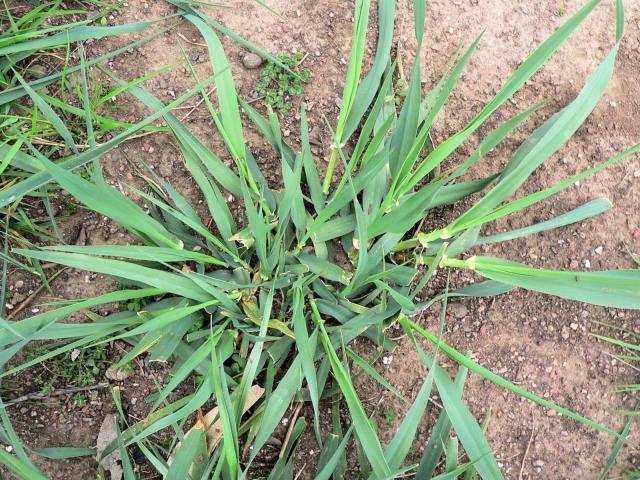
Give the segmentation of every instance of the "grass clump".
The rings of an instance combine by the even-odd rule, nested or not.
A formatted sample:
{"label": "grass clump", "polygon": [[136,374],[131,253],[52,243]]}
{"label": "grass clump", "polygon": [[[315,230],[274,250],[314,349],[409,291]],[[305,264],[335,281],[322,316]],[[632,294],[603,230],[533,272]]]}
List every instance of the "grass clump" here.
{"label": "grass clump", "polygon": [[[637,421],[640,411],[640,402],[637,398],[637,394],[640,390],[640,384],[636,383],[622,384],[617,388],[617,393],[630,395],[636,405],[629,409],[615,412],[626,417],[625,424],[610,454],[606,464],[600,476],[601,479],[608,478],[616,468],[620,478],[632,480],[640,477],[640,471],[625,464],[625,460],[618,458],[624,450],[629,448],[627,444],[632,427]],[[607,350],[615,349],[616,353],[605,351],[603,353],[636,372],[640,365],[640,335],[633,330],[595,320],[594,325],[604,329],[608,334],[600,334],[592,333],[591,335],[605,343]],[[632,254],[635,262],[640,264]]]}
{"label": "grass clump", "polygon": [[[536,73],[600,2],[590,0],[525,61],[490,101],[460,130],[436,147],[427,140],[434,122],[481,38],[460,52],[432,93],[422,94],[420,54],[416,58],[404,96],[394,96],[395,61],[390,62],[396,3],[378,2],[378,50],[370,70],[361,80],[371,2],[356,1],[352,51],[327,174],[321,179],[309,143],[309,127],[304,107],[300,113],[300,146],[287,144],[274,111],[264,117],[239,97],[219,35],[219,24],[190,3],[172,0],[207,42],[214,76],[197,80],[193,91],[208,99],[206,85],[215,81],[219,110],[206,103],[236,169],[230,168],[171,113],[175,104],[165,105],[139,85],[129,91],[155,113],[149,119],[162,117],[175,138],[191,176],[201,190],[208,211],[202,216],[165,180],[149,172],[147,189],[129,188],[144,200],[148,211],[102,180],[98,168],[90,179],[70,171],[91,160],[80,152],[62,164],[38,157],[42,171],[0,194],[0,205],[53,180],[85,206],[117,222],[137,238],[137,245],[52,246],[13,250],[25,262],[49,262],[112,276],[129,287],[86,299],[12,323],[0,333],[5,365],[30,340],[67,340],[59,353],[115,340],[127,341],[132,347],[113,368],[119,368],[146,354],[151,360],[175,362],[171,376],[148,401],[150,414],[136,423],[127,422],[120,436],[101,455],[119,449],[126,466],[134,443],[164,478],[244,478],[254,475],[264,446],[276,434],[290,407],[301,413],[283,438],[282,452],[269,468],[270,478],[294,479],[294,453],[306,429],[316,439],[320,453],[315,476],[326,479],[346,469],[346,451],[355,449],[362,478],[432,477],[445,469],[449,479],[463,474],[492,480],[504,478],[484,431],[462,399],[466,378],[471,373],[579,423],[615,435],[612,429],[515,385],[448,345],[443,335],[449,297],[494,296],[521,288],[603,306],[640,309],[640,271],[568,272],[533,268],[513,261],[482,255],[482,247],[585,220],[612,207],[608,199],[595,199],[540,223],[492,235],[482,235],[484,226],[534,205],[640,150],[639,144],[594,167],[540,191],[513,199],[514,195],[536,168],[558,151],[591,113],[611,77],[622,32],[622,5],[618,4],[616,44],[574,101],[533,131],[501,171],[466,181],[462,176],[541,107],[538,103],[499,124],[463,162],[442,174],[439,167]],[[390,329],[402,329],[428,369],[413,403],[376,371],[375,359],[395,349]],[[355,374],[366,375],[411,406],[387,445],[382,443],[353,383]],[[241,109],[277,153],[283,188],[269,186],[245,140]],[[420,298],[437,271],[473,271],[479,280],[452,291],[448,285],[429,299]],[[423,218],[440,206],[460,203],[475,193],[477,201],[444,227],[423,231]],[[409,462],[420,421],[427,413],[436,392],[442,405],[418,463]],[[69,314],[99,305],[119,302],[137,306],[78,325],[61,321]],[[436,304],[442,309],[438,328],[431,332],[413,320],[414,314]],[[177,433],[171,449],[158,448],[153,435],[170,427]],[[417,45],[423,47],[424,3],[414,3]],[[190,418],[212,399],[216,400],[209,424],[201,419],[191,428]],[[174,400],[178,387],[193,375],[201,379],[194,393]],[[377,353],[367,359],[351,348],[355,339]],[[444,356],[458,365],[454,378],[439,365]],[[330,426],[320,421],[325,403],[333,405]],[[93,157],[115,146],[109,141],[91,148]],[[242,222],[231,213],[230,200],[243,208]],[[10,375],[26,367],[19,364],[1,375]],[[131,128],[121,134],[120,141],[138,130]],[[26,88],[24,94],[34,98],[38,94]],[[18,454],[10,460],[29,462]],[[341,408],[350,415],[343,423]]]}
{"label": "grass clump", "polygon": [[278,63],[268,62],[266,66],[262,69],[260,76],[260,80],[256,87],[257,92],[264,97],[264,103],[282,114],[287,114],[290,110],[292,106],[292,98],[302,95],[304,86],[308,82],[310,72],[299,67],[303,60],[303,56],[302,52],[297,52],[292,55],[284,54],[277,57]]}

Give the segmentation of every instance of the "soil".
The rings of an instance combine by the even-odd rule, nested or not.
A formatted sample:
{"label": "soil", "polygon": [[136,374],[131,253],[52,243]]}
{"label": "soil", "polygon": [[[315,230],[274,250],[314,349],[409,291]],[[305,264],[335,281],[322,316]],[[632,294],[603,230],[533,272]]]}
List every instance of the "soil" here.
{"label": "soil", "polygon": [[[633,399],[615,392],[616,386],[637,380],[637,373],[606,355],[613,350],[590,334],[605,331],[592,322],[603,321],[640,332],[640,313],[589,306],[519,290],[498,297],[460,301],[451,309],[446,322],[445,341],[516,384],[612,428],[620,429],[625,420],[613,410],[635,407]],[[483,39],[437,122],[433,138],[437,144],[462,127],[487,102],[523,59],[582,4],[578,1],[431,0],[427,4],[426,38],[423,56],[425,92],[435,84],[460,43],[472,39],[484,29]],[[635,267],[628,250],[640,252],[640,159],[636,156],[592,177],[528,211],[491,226],[491,232],[532,224],[597,197],[609,198],[615,207],[597,218],[546,233],[476,250],[538,266],[581,270]],[[330,144],[323,117],[335,123],[350,51],[352,11],[337,0],[271,0],[267,3],[286,18],[277,18],[251,0],[238,1],[231,8],[205,9],[214,18],[273,55],[298,50],[308,54],[302,65],[312,73],[303,98],[310,112],[315,158],[322,167]],[[597,479],[615,439],[521,399],[471,374],[463,398],[479,420],[491,413],[487,435],[506,478]],[[640,2],[626,2],[626,35],[620,49],[616,72],[600,104],[568,144],[536,171],[522,191],[538,190],[607,159],[640,140]],[[480,138],[503,120],[545,97],[551,103],[478,165],[470,176],[484,176],[499,169],[533,128],[572,99],[614,42],[614,2],[608,1],[598,7],[570,40],[451,160],[454,165],[471,153]],[[109,390],[102,390],[84,407],[75,406],[70,396],[8,408],[18,434],[29,446],[94,446],[102,418],[115,410]],[[174,141],[168,134],[156,134],[128,142],[102,159],[106,178],[114,186],[138,181],[132,166],[144,159],[197,206],[201,200],[186,173]],[[186,23],[104,66],[117,75],[129,80],[181,59],[181,45],[202,78],[210,74],[208,54],[196,29]],[[408,398],[414,398],[426,374],[422,362],[406,338],[401,338],[388,366],[380,360],[375,366]],[[407,407],[371,380],[358,382],[358,391],[368,412],[375,412],[382,440],[390,440]],[[133,419],[145,416],[145,396],[155,390],[150,372],[161,382],[169,366],[142,364],[124,384],[123,403]],[[54,295],[39,295],[33,306],[55,299],[85,297],[112,287],[108,279],[70,270],[53,283]],[[87,243],[124,242],[127,236],[109,221],[82,213],[64,225],[68,241],[75,243],[83,226]],[[93,459],[54,461],[38,458],[37,464],[51,479],[94,479],[97,467]],[[166,103],[190,88],[194,81],[187,69],[178,67],[145,84],[147,88]],[[259,70],[248,70],[241,65],[245,50],[230,39],[223,41],[242,98],[255,99]],[[406,74],[410,71],[414,42],[410,0],[398,0],[397,39]],[[162,0],[131,2],[109,21],[115,24],[161,17],[175,10]],[[192,111],[186,121],[194,133],[216,152],[225,151],[204,104]],[[270,182],[279,184],[278,167],[269,146],[250,129],[246,138]],[[312,478],[319,451],[310,435],[304,437],[296,467],[302,478]],[[88,44],[88,55],[94,57],[132,40],[131,36]],[[415,446],[424,448],[432,422],[439,410],[436,396],[429,413],[420,426]],[[117,107],[132,120],[142,118],[146,110],[125,96]],[[295,109],[282,120],[286,138],[295,143],[299,124]],[[11,398],[33,391],[28,371],[17,378]],[[434,330],[439,313],[437,306],[420,314],[420,323]],[[22,279],[21,295],[39,287],[32,280],[12,275],[11,285]],[[368,61],[375,49],[375,15],[371,18]],[[438,222],[458,212],[445,208],[427,221]],[[627,464],[638,466],[637,451],[628,448],[625,452]],[[460,273],[451,280],[455,287],[473,279]],[[358,347],[363,356],[374,354],[364,343]],[[120,357],[117,345],[109,352]],[[179,118],[190,110],[177,111]],[[156,478],[148,471],[143,478]]]}

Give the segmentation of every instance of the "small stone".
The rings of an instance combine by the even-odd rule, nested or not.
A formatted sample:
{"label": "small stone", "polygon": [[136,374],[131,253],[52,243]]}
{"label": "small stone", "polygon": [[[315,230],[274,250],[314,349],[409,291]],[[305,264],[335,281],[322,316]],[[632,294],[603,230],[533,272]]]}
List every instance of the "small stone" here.
{"label": "small stone", "polygon": [[460,303],[453,303],[447,306],[447,312],[456,318],[463,318],[467,315],[468,311],[467,307],[464,304]]}
{"label": "small stone", "polygon": [[536,467],[543,467],[544,465],[544,461],[538,459],[533,461],[533,466]]}
{"label": "small stone", "polygon": [[586,259],[585,258],[584,263],[585,268],[590,269],[591,267],[591,265],[590,260]]}
{"label": "small stone", "polygon": [[96,459],[100,459],[100,464],[102,468],[109,471],[112,479],[118,479],[122,478],[123,472],[120,464],[121,460],[120,452],[117,448],[111,453],[103,457],[102,454],[107,447],[118,438],[118,431],[117,427],[118,419],[115,414],[108,414],[104,419],[99,430],[96,445],[97,452]]}
{"label": "small stone", "polygon": [[565,326],[563,326],[561,332],[561,336],[564,340],[568,340],[570,335],[570,332],[569,327]]}
{"label": "small stone", "polygon": [[578,329],[579,325],[578,323],[574,322],[570,324],[570,328],[575,331]]}
{"label": "small stone", "polygon": [[638,170],[634,172],[633,175],[636,178],[640,178],[640,170]]}
{"label": "small stone", "polygon": [[382,361],[384,365],[389,365],[391,364],[393,360],[393,356],[389,355],[390,356],[383,356]]}
{"label": "small stone", "polygon": [[133,369],[129,367],[125,367],[117,369],[113,367],[109,367],[105,373],[106,378],[110,380],[117,381],[122,381],[128,378],[133,375]]}
{"label": "small stone", "polygon": [[17,289],[19,289],[23,287],[24,286],[24,282],[21,280],[17,280],[14,286]]}
{"label": "small stone", "polygon": [[602,246],[598,246],[594,251],[595,251],[595,253],[599,255],[602,254],[603,250],[603,247]]}
{"label": "small stone", "polygon": [[259,56],[253,53],[248,53],[243,56],[242,61],[243,66],[248,69],[256,69],[260,67],[263,63],[263,59]]}
{"label": "small stone", "polygon": [[28,71],[33,78],[38,79],[45,77],[48,73],[46,67],[42,65],[37,64],[32,66],[31,66]]}

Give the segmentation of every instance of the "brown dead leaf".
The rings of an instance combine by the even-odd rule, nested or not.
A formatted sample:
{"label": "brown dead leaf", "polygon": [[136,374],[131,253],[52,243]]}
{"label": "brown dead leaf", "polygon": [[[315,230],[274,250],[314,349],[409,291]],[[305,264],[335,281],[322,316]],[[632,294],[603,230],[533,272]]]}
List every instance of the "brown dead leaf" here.
{"label": "brown dead leaf", "polygon": [[[185,438],[194,430],[198,428],[202,429],[203,424],[206,428],[206,437],[207,451],[209,456],[221,440],[222,432],[221,423],[218,418],[218,407],[216,406],[203,416],[199,416],[194,426],[186,433]],[[249,410],[262,396],[264,392],[263,388],[257,385],[253,385],[249,391],[246,402],[243,409],[243,413]],[[182,444],[179,442],[175,447],[167,461],[168,465],[170,466],[176,453]]]}

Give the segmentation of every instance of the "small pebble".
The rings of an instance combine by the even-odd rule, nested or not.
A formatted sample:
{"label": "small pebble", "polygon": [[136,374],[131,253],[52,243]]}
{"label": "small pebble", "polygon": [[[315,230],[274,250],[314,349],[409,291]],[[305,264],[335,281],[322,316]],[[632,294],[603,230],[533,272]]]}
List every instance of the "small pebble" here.
{"label": "small pebble", "polygon": [[256,69],[260,67],[263,63],[263,59],[259,56],[253,53],[248,53],[243,56],[242,61],[243,66],[248,69]]}
{"label": "small pebble", "polygon": [[23,287],[24,285],[24,281],[20,280],[16,281],[15,285],[14,285],[16,289],[19,289]]}
{"label": "small pebble", "polygon": [[602,246],[598,246],[597,248],[596,246],[595,253],[599,255],[602,254],[603,250],[603,247]]}
{"label": "small pebble", "polygon": [[587,269],[591,268],[591,264],[589,260],[587,259],[584,260],[584,265]]}
{"label": "small pebble", "polygon": [[466,306],[464,304],[460,303],[453,303],[447,306],[447,312],[451,315],[456,318],[463,318],[468,315],[468,310]]}
{"label": "small pebble", "polygon": [[109,367],[105,373],[105,377],[110,380],[117,381],[122,381],[128,378],[133,375],[133,370],[130,368],[123,368],[117,369],[113,367]]}

